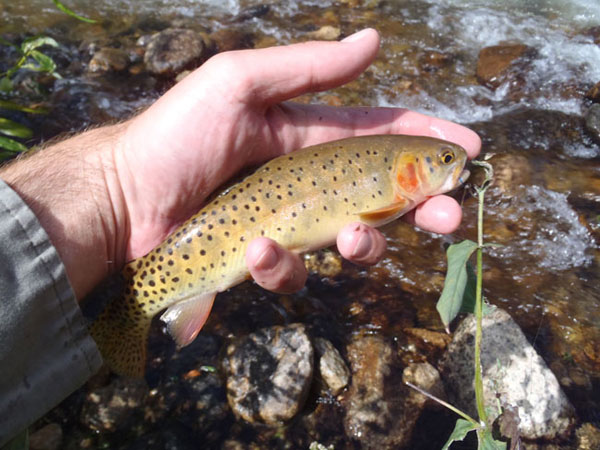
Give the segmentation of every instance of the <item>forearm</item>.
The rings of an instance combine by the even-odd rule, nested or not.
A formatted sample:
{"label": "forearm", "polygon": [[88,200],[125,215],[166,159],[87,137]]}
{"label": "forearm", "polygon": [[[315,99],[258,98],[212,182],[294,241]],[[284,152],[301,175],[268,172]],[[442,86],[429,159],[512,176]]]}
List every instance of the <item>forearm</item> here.
{"label": "forearm", "polygon": [[119,192],[114,192],[119,186],[113,164],[113,152],[120,144],[120,138],[126,126],[121,124],[89,131],[56,144],[10,163],[0,169],[0,177],[17,192],[32,210],[46,231],[65,265],[68,277],[78,299],[83,298],[96,284],[124,263],[124,243],[128,235],[125,206],[118,199],[122,198]]}

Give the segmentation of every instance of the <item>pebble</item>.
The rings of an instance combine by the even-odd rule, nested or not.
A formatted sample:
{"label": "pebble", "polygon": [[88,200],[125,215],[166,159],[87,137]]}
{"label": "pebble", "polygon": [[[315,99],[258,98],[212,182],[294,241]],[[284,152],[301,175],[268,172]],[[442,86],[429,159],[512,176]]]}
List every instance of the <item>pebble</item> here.
{"label": "pebble", "polygon": [[325,25],[315,31],[310,32],[306,35],[311,39],[318,40],[333,41],[338,39],[341,35],[341,28],[329,25]]}
{"label": "pebble", "polygon": [[318,358],[319,374],[329,389],[332,395],[336,396],[348,385],[350,374],[349,370],[337,349],[333,345],[330,341],[322,338],[317,338],[314,343]]}
{"label": "pebble", "polygon": [[93,430],[101,432],[110,432],[127,430],[136,419],[136,413],[141,413],[143,404],[148,394],[148,388],[144,380],[124,378],[116,378],[107,386],[91,390],[87,395],[82,408],[81,419],[82,424]]}
{"label": "pebble", "polygon": [[61,426],[56,423],[50,423],[37,430],[29,435],[29,450],[56,450],[60,448],[63,440],[63,434]]}
{"label": "pebble", "polygon": [[589,89],[585,95],[585,97],[591,100],[595,103],[600,103],[600,82],[598,82],[590,89]]}
{"label": "pebble", "polygon": [[206,59],[209,55],[209,49],[202,35],[191,30],[175,28],[169,28],[158,33],[152,36],[147,45],[144,61],[149,72],[158,75],[164,76],[173,75],[181,71],[191,65],[195,65]]}
{"label": "pebble", "polygon": [[[426,392],[443,401],[447,401],[447,397],[445,391],[439,372],[434,366],[427,362],[415,363],[411,364],[404,369],[402,376],[403,382],[409,382],[422,389]],[[411,395],[413,395],[416,403],[422,406],[426,405],[439,409],[442,405],[414,390]]]}
{"label": "pebble", "polygon": [[[553,373],[548,368],[543,360],[529,343],[521,330],[506,311],[496,308],[483,317],[483,336],[481,354],[481,362],[483,370],[484,400],[491,414],[488,420],[492,421],[498,414],[496,408],[491,407],[499,401],[503,404],[518,407],[521,437],[528,439],[554,439],[566,436],[574,422],[574,411]],[[475,398],[473,384],[473,353],[475,326],[475,315],[468,315],[459,325],[442,363],[443,378],[450,402],[472,416],[476,418]]]}
{"label": "pebble", "polygon": [[251,423],[258,422],[273,425],[278,425],[293,418],[302,408],[312,380],[314,351],[303,324],[294,324],[286,326],[276,326],[260,330],[233,342],[227,348],[225,357],[222,362],[222,367],[227,379],[227,396],[230,407],[236,415]]}
{"label": "pebble", "polygon": [[88,66],[88,71],[92,73],[102,73],[123,71],[129,66],[130,60],[129,56],[126,51],[116,48],[104,47],[95,52]]}

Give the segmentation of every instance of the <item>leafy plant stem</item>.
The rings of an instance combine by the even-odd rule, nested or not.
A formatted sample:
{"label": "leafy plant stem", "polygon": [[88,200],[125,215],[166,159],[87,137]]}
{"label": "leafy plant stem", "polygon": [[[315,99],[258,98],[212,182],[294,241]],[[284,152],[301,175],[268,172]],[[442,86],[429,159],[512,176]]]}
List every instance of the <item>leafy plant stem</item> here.
{"label": "leafy plant stem", "polygon": [[491,165],[484,161],[475,161],[474,164],[482,166],[485,172],[485,179],[481,186],[475,188],[477,194],[478,200],[477,233],[478,235],[477,240],[478,246],[476,251],[477,265],[477,277],[475,303],[476,325],[474,358],[475,374],[475,392],[477,409],[479,418],[482,424],[487,424],[487,416],[484,405],[483,384],[482,377],[481,354],[482,328],[483,306],[482,290],[483,278],[483,270],[482,257],[484,245],[483,238],[483,209],[485,192],[489,186],[493,178],[493,169]]}
{"label": "leafy plant stem", "polygon": [[481,422],[487,423],[487,417],[484,406],[483,387],[482,375],[481,358],[482,322],[483,311],[482,292],[482,281],[483,271],[482,267],[483,229],[483,209],[485,189],[478,189],[478,247],[476,251],[477,255],[477,273],[476,296],[476,302],[475,306],[476,316],[475,349],[474,361],[475,369],[475,392],[478,415]]}

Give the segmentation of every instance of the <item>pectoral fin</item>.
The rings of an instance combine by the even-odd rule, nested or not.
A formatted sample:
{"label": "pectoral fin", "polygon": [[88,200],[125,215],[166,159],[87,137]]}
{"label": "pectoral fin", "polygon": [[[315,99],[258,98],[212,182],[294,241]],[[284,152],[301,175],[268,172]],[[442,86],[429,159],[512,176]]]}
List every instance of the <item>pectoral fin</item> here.
{"label": "pectoral fin", "polygon": [[359,215],[362,220],[370,224],[386,223],[398,217],[408,210],[409,204],[410,203],[407,199],[401,198],[396,198],[394,203],[381,208],[360,213]]}
{"label": "pectoral fin", "polygon": [[170,307],[162,314],[161,319],[167,326],[169,333],[180,348],[188,345],[194,340],[206,321],[211,310],[216,292],[184,300]]}

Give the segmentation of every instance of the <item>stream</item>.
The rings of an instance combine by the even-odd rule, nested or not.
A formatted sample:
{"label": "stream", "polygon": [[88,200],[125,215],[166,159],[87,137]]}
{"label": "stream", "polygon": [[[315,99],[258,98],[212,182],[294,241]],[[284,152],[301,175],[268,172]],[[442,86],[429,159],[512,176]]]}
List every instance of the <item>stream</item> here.
{"label": "stream", "polygon": [[[377,60],[361,77],[340,88],[301,97],[296,101],[328,104],[404,107],[464,124],[479,133],[483,141],[482,155],[489,155],[496,175],[485,201],[484,240],[502,245],[484,252],[484,294],[488,302],[507,310],[551,369],[576,411],[578,429],[584,424],[600,429],[600,113],[591,114],[600,101],[600,58],[600,4],[595,0],[494,1],[490,0],[342,0],[338,1],[164,0],[73,0],[65,3],[77,13],[98,20],[97,24],[84,24],[58,11],[50,0],[0,1],[0,35],[14,43],[37,33],[53,37],[61,47],[47,50],[57,63],[61,79],[44,78],[34,89],[23,76],[19,86],[27,99],[46,102],[53,110],[48,116],[12,116],[34,129],[33,145],[57,135],[127,118],[151,103],[174,83],[173,77],[157,76],[144,69],[142,41],[152,34],[170,27],[191,29],[209,36],[217,51],[280,45],[317,38],[339,39],[365,27],[375,27],[383,40]],[[463,225],[452,235],[440,236],[418,230],[401,221],[384,227],[389,249],[383,261],[371,268],[360,268],[340,260],[336,253],[326,250],[306,257],[313,271],[305,289],[291,297],[268,293],[247,282],[219,296],[207,325],[191,348],[178,354],[158,323],[152,337],[148,388],[128,384],[104,370],[31,428],[60,424],[63,448],[305,448],[317,441],[325,448],[399,448],[441,448],[457,419],[451,412],[427,409],[412,426],[408,438],[391,442],[355,435],[344,416],[349,400],[313,388],[298,419],[277,428],[249,424],[230,413],[218,372],[204,371],[191,382],[178,383],[190,373],[190,363],[219,369],[219,354],[229,340],[275,325],[302,323],[316,336],[328,338],[346,359],[352,359],[352,342],[364,337],[379,355],[387,354],[384,392],[402,385],[402,371],[409,363],[428,361],[435,366],[445,347],[444,327],[435,308],[446,270],[445,249],[449,243],[476,238],[477,204],[468,186],[455,194],[464,207]],[[138,407],[110,429],[88,400],[92,390],[108,402],[118,390]],[[122,64],[97,56],[102,48],[119,48],[127,61]],[[573,431],[560,442],[561,448],[599,448],[582,446],[581,433]],[[0,48],[0,69],[7,65],[13,55],[5,46]],[[527,448],[558,448],[557,443],[529,442]],[[443,342],[427,339],[412,330],[426,330]],[[451,448],[474,448],[471,440]],[[482,180],[476,169],[471,181]]]}

